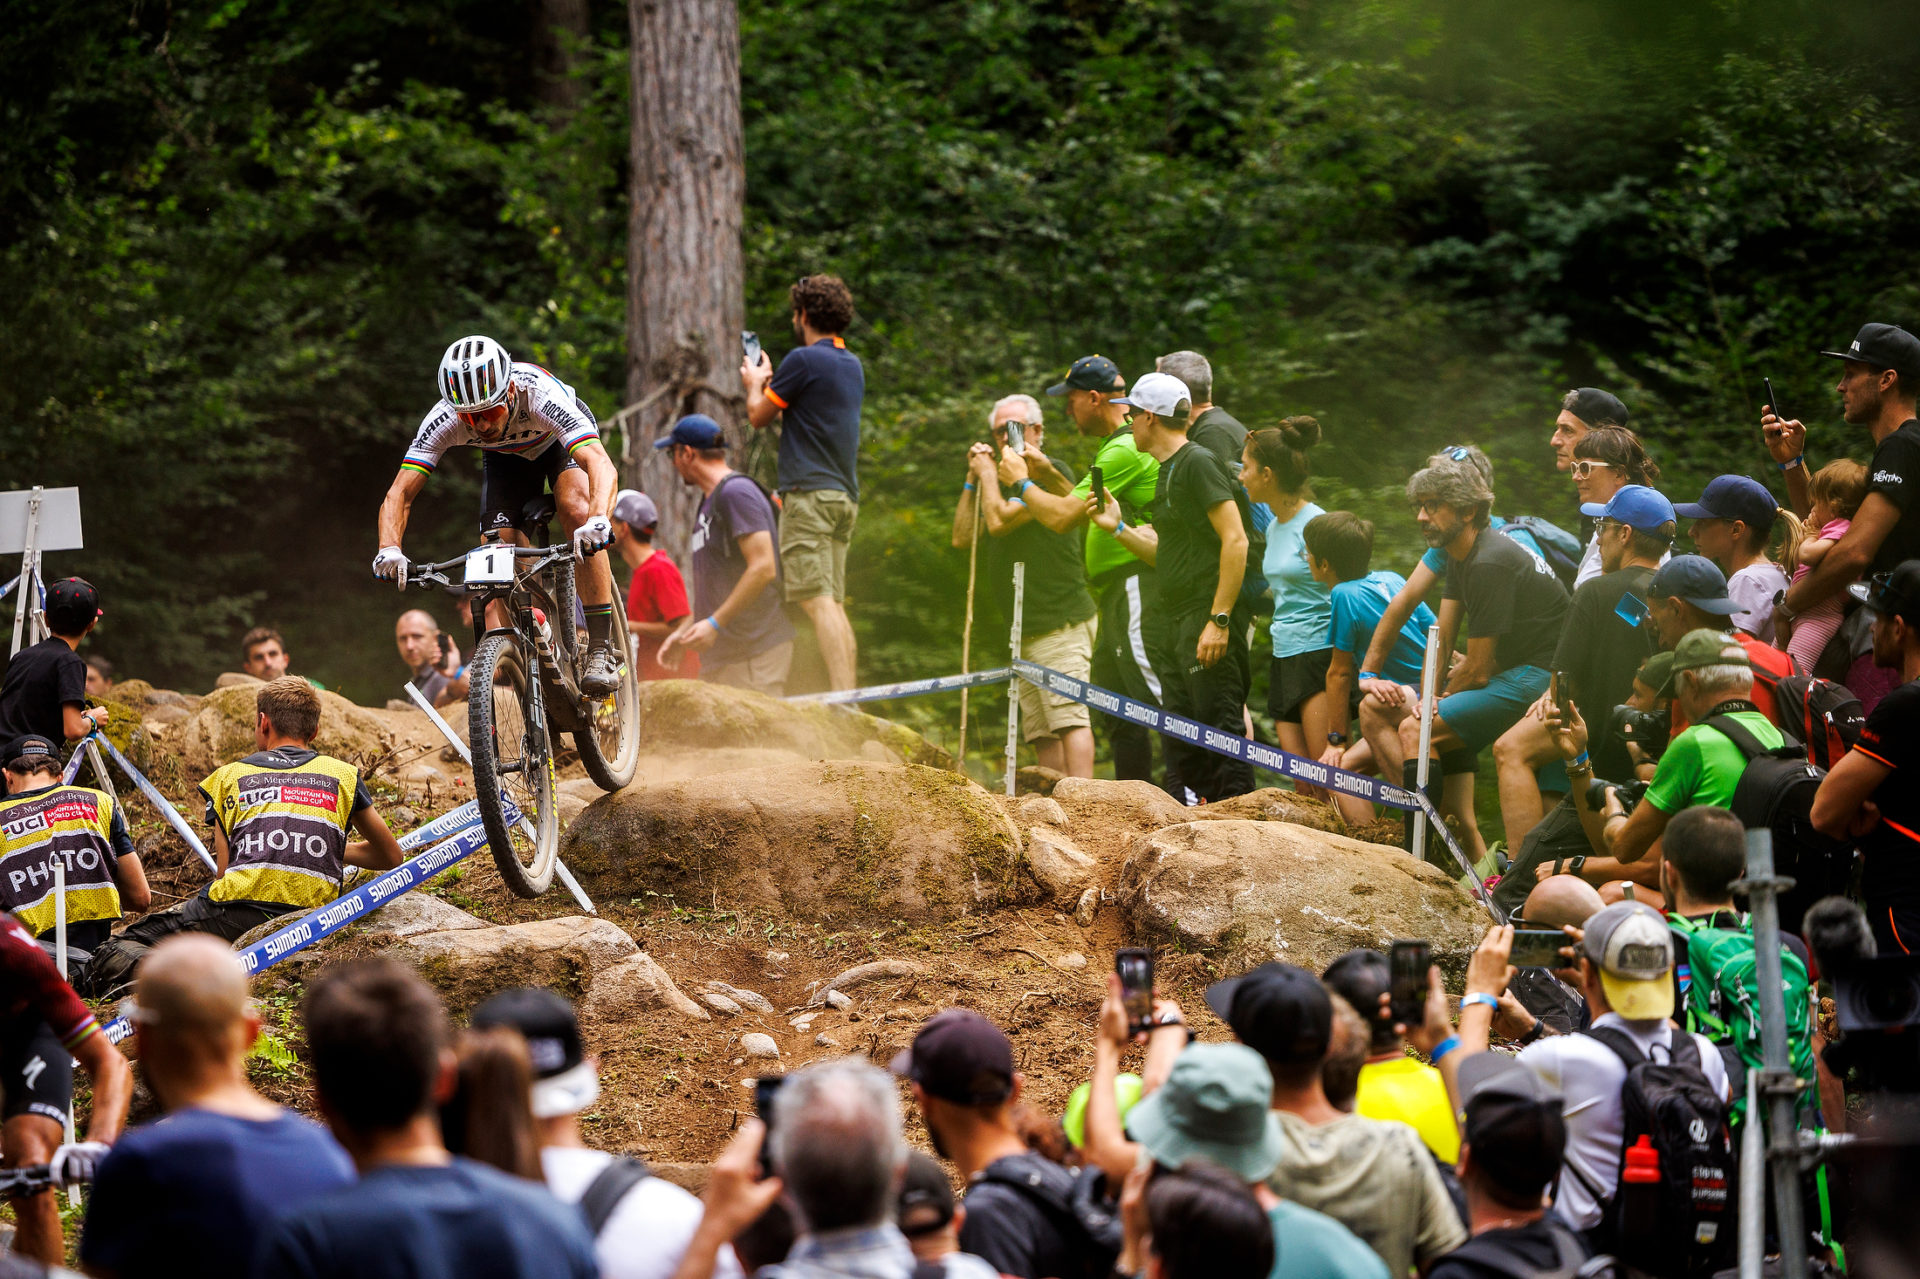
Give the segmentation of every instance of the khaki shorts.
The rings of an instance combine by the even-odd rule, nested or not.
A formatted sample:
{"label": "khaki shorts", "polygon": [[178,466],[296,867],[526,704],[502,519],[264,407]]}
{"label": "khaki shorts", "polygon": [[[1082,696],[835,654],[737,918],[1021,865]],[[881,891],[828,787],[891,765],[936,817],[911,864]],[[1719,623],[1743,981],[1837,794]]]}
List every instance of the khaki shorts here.
{"label": "khaki shorts", "polygon": [[845,601],[845,560],[858,512],[858,503],[842,490],[795,490],[783,494],[779,544],[785,601],[796,602],[828,595],[838,601]]}
{"label": "khaki shorts", "polygon": [[[1096,617],[1035,637],[1022,639],[1021,656],[1026,659],[1077,679],[1089,680],[1097,621]],[[1073,727],[1090,727],[1090,710],[1081,704],[1016,676],[1023,737],[1027,742],[1058,737]]]}
{"label": "khaki shorts", "polygon": [[703,667],[700,678],[705,681],[731,687],[744,688],[776,698],[783,697],[793,655],[793,642],[789,640],[745,659],[717,667]]}

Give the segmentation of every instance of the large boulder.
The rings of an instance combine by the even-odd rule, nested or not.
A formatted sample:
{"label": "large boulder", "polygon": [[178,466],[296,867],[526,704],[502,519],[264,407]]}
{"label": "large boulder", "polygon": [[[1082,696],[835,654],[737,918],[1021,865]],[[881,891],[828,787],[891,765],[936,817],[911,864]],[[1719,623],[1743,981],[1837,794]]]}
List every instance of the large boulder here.
{"label": "large boulder", "polygon": [[[248,677],[248,682],[221,687],[206,695],[189,719],[173,728],[170,741],[188,775],[198,780],[224,764],[255,752],[254,730],[259,682]],[[313,746],[322,753],[363,765],[384,755],[393,743],[393,735],[380,716],[328,690],[319,693],[322,706],[320,727]]]}
{"label": "large boulder", "polygon": [[544,985],[575,1001],[584,996],[600,974],[640,954],[637,944],[615,924],[602,918],[574,916],[510,925],[420,933],[399,939],[394,953],[415,965],[447,998],[450,1008],[463,1012],[498,990],[517,986]]}
{"label": "large boulder", "polygon": [[1339,954],[1356,947],[1384,949],[1395,937],[1429,941],[1436,960],[1457,979],[1490,922],[1487,912],[1440,870],[1397,849],[1276,821],[1212,820],[1176,825],[1135,839],[1121,871],[1120,906],[1137,936],[1184,950],[1204,952],[1224,970],[1234,973],[1275,958],[1319,972]]}
{"label": "large boulder", "polygon": [[1026,872],[1020,839],[993,797],[968,779],[940,768],[846,760],[738,771],[664,784],[636,785],[593,802],[563,835],[561,856],[595,898],[624,899],[651,892],[817,923],[900,920],[916,923],[947,921],[991,906],[1031,902],[1038,892]]}
{"label": "large boulder", "polygon": [[842,706],[774,699],[756,692],[691,680],[665,680],[640,683],[641,750],[649,755],[670,754],[674,748],[712,749],[745,747],[789,751],[808,759],[861,758],[951,768],[951,757],[909,728]]}

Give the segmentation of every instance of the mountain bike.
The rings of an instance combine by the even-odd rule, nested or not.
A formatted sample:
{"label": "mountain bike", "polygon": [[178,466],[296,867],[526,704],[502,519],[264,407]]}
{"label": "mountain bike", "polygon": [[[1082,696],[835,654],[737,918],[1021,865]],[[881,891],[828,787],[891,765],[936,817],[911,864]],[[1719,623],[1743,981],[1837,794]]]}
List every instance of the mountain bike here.
{"label": "mountain bike", "polygon": [[[569,732],[587,773],[605,791],[619,790],[631,781],[639,753],[639,714],[624,610],[616,589],[613,641],[620,664],[620,683],[613,694],[595,699],[578,688],[587,648],[583,631],[576,626],[575,563],[571,545],[547,546],[545,530],[554,510],[550,499],[529,514],[538,545],[519,547],[490,534],[480,547],[452,560],[411,565],[399,584],[468,592],[476,635],[467,670],[469,685],[468,739],[471,745],[475,796],[492,855],[509,890],[522,897],[539,897],[550,887],[556,862],[559,832],[554,773],[557,736]],[[487,625],[490,611],[505,619],[505,625]]]}

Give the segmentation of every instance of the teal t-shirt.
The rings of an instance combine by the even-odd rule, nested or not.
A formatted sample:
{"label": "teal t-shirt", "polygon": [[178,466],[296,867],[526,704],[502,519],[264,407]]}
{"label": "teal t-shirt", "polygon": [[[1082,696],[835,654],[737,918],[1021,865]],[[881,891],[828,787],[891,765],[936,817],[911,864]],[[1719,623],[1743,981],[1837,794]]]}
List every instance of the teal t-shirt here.
{"label": "teal t-shirt", "polygon": [[[1328,638],[1331,648],[1350,655],[1356,663],[1363,661],[1379,623],[1395,595],[1406,585],[1404,577],[1389,571],[1377,571],[1360,578],[1339,583],[1331,589],[1331,623]],[[1420,603],[1401,629],[1383,667],[1375,673],[1400,684],[1418,685],[1422,679],[1427,630],[1436,622],[1433,612],[1425,603]]]}
{"label": "teal t-shirt", "polygon": [[[1747,761],[1733,741],[1706,724],[1696,724],[1683,731],[1668,746],[1644,799],[1661,812],[1671,814],[1688,807],[1702,805],[1730,808],[1737,785]],[[1760,744],[1770,749],[1781,746],[1785,739],[1779,729],[1760,712],[1737,711],[1730,717],[1750,732]]]}
{"label": "teal t-shirt", "polygon": [[1274,594],[1274,612],[1271,628],[1274,656],[1285,658],[1326,648],[1331,617],[1330,589],[1314,580],[1309,569],[1302,534],[1307,523],[1325,511],[1316,504],[1306,502],[1289,521],[1274,520],[1267,528],[1263,572]]}
{"label": "teal t-shirt", "polygon": [[1337,1220],[1293,1202],[1284,1201],[1268,1212],[1274,1240],[1275,1262],[1268,1279],[1389,1279],[1389,1271],[1382,1258]]}

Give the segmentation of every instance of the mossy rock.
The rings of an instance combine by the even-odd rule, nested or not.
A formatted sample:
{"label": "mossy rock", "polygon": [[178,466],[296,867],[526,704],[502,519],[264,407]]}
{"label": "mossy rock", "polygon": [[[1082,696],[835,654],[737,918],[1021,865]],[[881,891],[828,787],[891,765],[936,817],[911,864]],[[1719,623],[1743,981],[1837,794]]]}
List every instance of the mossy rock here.
{"label": "mossy rock", "polygon": [[654,755],[678,747],[706,749],[741,747],[784,749],[812,758],[866,758],[952,769],[952,756],[909,728],[847,707],[775,699],[755,692],[688,679],[642,682],[640,700],[643,751]]}
{"label": "mossy rock", "polygon": [[[174,738],[182,767],[195,778],[203,777],[224,764],[256,751],[254,728],[259,684],[219,688],[206,695],[191,717],[180,725]],[[320,727],[313,744],[320,752],[363,765],[387,752],[392,742],[392,733],[377,715],[332,692],[319,693],[322,706]]]}

